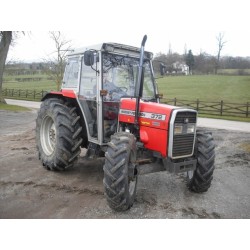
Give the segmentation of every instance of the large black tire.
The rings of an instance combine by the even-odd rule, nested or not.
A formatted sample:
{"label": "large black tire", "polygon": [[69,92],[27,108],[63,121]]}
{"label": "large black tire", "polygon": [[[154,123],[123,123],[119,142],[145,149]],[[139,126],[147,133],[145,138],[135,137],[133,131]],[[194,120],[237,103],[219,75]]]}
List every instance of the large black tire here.
{"label": "large black tire", "polygon": [[103,180],[105,192],[109,206],[116,211],[124,211],[128,209],[133,205],[136,193],[137,180],[137,176],[135,167],[136,161],[136,139],[132,134],[124,132],[120,132],[122,133],[117,133],[112,136],[111,140],[108,144],[108,148],[105,155],[104,176],[104,180]]}
{"label": "large black tire", "polygon": [[188,186],[191,191],[198,193],[206,192],[209,188],[211,184],[213,177],[213,173],[215,166],[214,167],[215,157],[215,146],[214,141],[212,135],[212,133],[203,131],[201,130],[197,130],[196,136],[196,140],[194,152],[195,158],[197,159],[197,163],[196,170],[194,171],[189,171],[187,177],[188,175]]}
{"label": "large black tire", "polygon": [[36,121],[36,140],[39,157],[44,167],[49,170],[64,170],[71,167],[75,164],[80,153],[80,146],[82,142],[81,134],[82,128],[79,121],[81,117],[77,115],[75,107],[70,106],[70,104],[65,101],[61,99],[53,98],[49,98],[42,102]]}

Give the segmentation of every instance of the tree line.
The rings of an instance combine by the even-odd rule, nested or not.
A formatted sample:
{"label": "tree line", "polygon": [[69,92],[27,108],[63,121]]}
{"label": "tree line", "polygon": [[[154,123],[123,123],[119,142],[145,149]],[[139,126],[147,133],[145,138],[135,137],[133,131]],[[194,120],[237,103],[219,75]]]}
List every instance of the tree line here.
{"label": "tree line", "polygon": [[[55,68],[52,67],[52,63],[50,62],[34,62],[30,63],[16,62],[11,62],[5,66],[4,77],[9,76],[15,76],[30,75],[30,76],[39,74],[40,75],[47,75],[55,73]],[[64,61],[63,68],[63,70],[66,64]]]}
{"label": "tree line", "polygon": [[[156,54],[154,58],[154,67],[156,71],[160,72],[160,63],[163,63],[167,66],[165,71],[172,72],[176,70],[176,62],[182,63],[186,64],[192,68],[193,74],[215,74],[217,66],[219,70],[220,69],[237,69],[238,75],[244,74],[244,69],[250,69],[250,57],[239,57],[225,56],[220,58],[219,68],[217,64],[216,57],[205,52],[201,52],[200,54],[196,55],[192,55],[192,50],[191,53],[183,54],[181,55],[177,53],[166,53],[168,54],[160,53]],[[9,76],[30,75],[42,74],[46,75],[55,73],[56,69],[52,67],[52,63],[47,61],[48,62],[36,62],[30,63],[14,62],[10,63],[5,66],[5,76]],[[63,64],[63,69],[65,66],[65,61]]]}
{"label": "tree line", "polygon": [[220,57],[219,62],[217,56],[211,55],[205,52],[201,52],[197,55],[193,55],[192,50],[189,50],[188,54],[183,54],[173,53],[170,51],[166,54],[162,53],[158,53],[154,58],[154,67],[160,74],[160,65],[162,62],[165,66],[165,74],[170,73],[176,70],[174,64],[177,62],[181,62],[187,64],[191,70],[192,74],[218,74],[220,69],[237,69],[239,75],[244,74],[248,74],[247,71],[243,71],[246,69],[250,69],[250,57],[238,57],[226,56]]}
{"label": "tree line", "polygon": [[201,52],[197,55],[193,55],[191,48],[187,53],[187,49],[185,45],[185,52],[181,55],[177,53],[172,53],[171,44],[167,54],[162,53],[158,53],[154,58],[156,67],[161,75],[167,74],[173,72],[178,73],[178,69],[176,69],[176,62],[184,63],[188,66],[189,70],[188,74],[218,74],[219,69],[238,69],[238,74],[249,74],[249,72],[244,69],[250,69],[250,57],[238,57],[226,56],[222,57],[221,54],[223,49],[227,43],[225,39],[224,33],[220,32],[216,37],[217,53],[216,55],[211,55],[205,52]]}

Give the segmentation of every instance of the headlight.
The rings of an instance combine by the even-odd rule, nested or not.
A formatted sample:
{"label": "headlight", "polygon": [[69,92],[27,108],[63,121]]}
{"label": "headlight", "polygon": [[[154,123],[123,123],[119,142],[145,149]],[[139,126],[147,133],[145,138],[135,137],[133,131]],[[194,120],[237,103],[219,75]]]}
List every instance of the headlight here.
{"label": "headlight", "polygon": [[179,125],[175,125],[174,130],[174,134],[182,134],[183,128],[183,126]]}
{"label": "headlight", "polygon": [[187,134],[194,133],[195,131],[195,124],[186,124],[180,125],[182,124],[176,124],[174,127],[174,133],[175,135],[182,134]]}
{"label": "headlight", "polygon": [[194,133],[195,131],[195,125],[193,124],[188,124],[187,131],[187,133]]}

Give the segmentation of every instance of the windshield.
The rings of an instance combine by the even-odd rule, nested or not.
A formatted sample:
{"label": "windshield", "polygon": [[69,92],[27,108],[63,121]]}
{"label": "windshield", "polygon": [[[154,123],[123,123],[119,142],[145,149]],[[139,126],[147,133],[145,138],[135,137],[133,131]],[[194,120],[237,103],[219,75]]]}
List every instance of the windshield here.
{"label": "windshield", "polygon": [[[109,54],[103,54],[103,89],[107,89],[108,93],[104,98],[105,101],[119,101],[123,97],[135,97],[135,89],[137,78],[138,73],[139,59],[126,56],[122,56]],[[142,99],[146,100],[150,100],[155,98],[155,91],[153,81],[152,73],[149,60],[144,63],[145,72],[144,70],[144,77],[143,94]]]}

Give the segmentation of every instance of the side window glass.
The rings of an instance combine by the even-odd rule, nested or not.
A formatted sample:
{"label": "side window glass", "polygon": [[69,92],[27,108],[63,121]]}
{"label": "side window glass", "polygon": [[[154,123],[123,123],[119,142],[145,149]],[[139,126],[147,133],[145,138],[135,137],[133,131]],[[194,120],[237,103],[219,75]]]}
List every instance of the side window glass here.
{"label": "side window glass", "polygon": [[143,98],[147,99],[151,99],[154,98],[155,94],[155,92],[153,84],[152,77],[149,65],[149,63],[145,63],[144,77],[143,94]]}
{"label": "side window glass", "polygon": [[[88,99],[92,99],[96,97],[97,93],[96,91],[97,87],[97,75],[95,71],[89,66],[86,66],[83,61],[82,64],[81,74],[80,87],[80,95],[81,95]],[[97,66],[98,68],[98,63]]]}
{"label": "side window glass", "polygon": [[69,58],[68,62],[65,69],[64,80],[63,79],[64,85],[65,88],[69,87],[73,88],[78,86],[78,82],[79,66],[79,58],[77,57],[73,57],[75,58]]}

